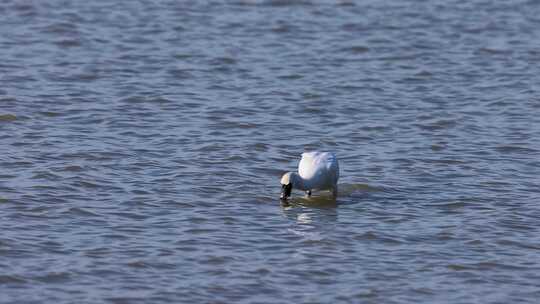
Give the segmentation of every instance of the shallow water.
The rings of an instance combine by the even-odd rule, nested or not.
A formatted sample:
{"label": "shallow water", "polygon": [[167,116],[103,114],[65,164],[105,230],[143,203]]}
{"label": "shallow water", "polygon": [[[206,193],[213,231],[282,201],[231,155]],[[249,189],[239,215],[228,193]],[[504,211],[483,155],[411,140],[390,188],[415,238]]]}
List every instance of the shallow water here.
{"label": "shallow water", "polygon": [[[3,1],[0,5],[0,147],[0,303],[179,303],[535,303],[540,296],[540,142],[540,72],[540,5],[533,1],[335,1],[200,1]],[[279,175],[295,168],[303,150],[335,150],[341,166],[340,195],[336,202],[323,195],[307,199],[299,192],[286,207],[279,203]]]}

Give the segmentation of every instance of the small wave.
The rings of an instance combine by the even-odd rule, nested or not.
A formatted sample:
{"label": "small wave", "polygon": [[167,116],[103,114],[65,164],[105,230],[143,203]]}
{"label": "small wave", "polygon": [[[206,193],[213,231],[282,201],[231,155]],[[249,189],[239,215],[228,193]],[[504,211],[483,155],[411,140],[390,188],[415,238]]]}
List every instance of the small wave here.
{"label": "small wave", "polygon": [[68,281],[72,278],[71,277],[70,273],[66,272],[50,272],[44,275],[34,277],[35,280],[45,283],[63,283]]}
{"label": "small wave", "polygon": [[368,231],[362,234],[359,234],[353,237],[355,240],[360,241],[375,241],[385,243],[388,245],[394,244],[393,245],[401,244],[402,242],[394,238],[377,234],[373,231]]}
{"label": "small wave", "polygon": [[424,130],[432,131],[448,129],[456,126],[457,122],[454,120],[439,120],[429,124],[416,124],[416,126]]}
{"label": "small wave", "polygon": [[16,115],[12,114],[0,114],[0,122],[9,122],[16,121],[18,119]]}
{"label": "small wave", "polygon": [[17,284],[26,283],[27,281],[23,278],[19,276],[15,275],[0,275],[0,285],[5,284]]}
{"label": "small wave", "polygon": [[90,217],[97,217],[101,216],[99,214],[88,210],[84,208],[77,207],[73,207],[64,212],[65,213],[77,216]]}
{"label": "small wave", "polygon": [[495,150],[500,153],[507,154],[529,154],[538,153],[538,150],[521,146],[513,145],[503,145],[495,147]]}
{"label": "small wave", "polygon": [[308,0],[297,0],[293,1],[289,0],[266,0],[261,3],[265,6],[279,7],[296,6],[300,6],[313,5],[313,2]]}
{"label": "small wave", "polygon": [[145,262],[140,260],[135,260],[137,261],[132,261],[127,263],[126,265],[129,267],[134,268],[152,268],[150,267],[152,266]]}
{"label": "small wave", "polygon": [[447,265],[447,268],[457,271],[484,271],[496,269],[511,270],[524,270],[529,269],[526,267],[502,263],[491,261],[484,261],[486,262],[471,263],[455,264],[451,264]]}
{"label": "small wave", "polygon": [[388,187],[365,184],[357,183],[359,184],[338,184],[340,196],[341,195],[350,195],[355,192],[393,192],[397,189],[393,189]]}
{"label": "small wave", "polygon": [[81,166],[75,165],[70,165],[65,167],[60,169],[60,170],[70,172],[79,172],[83,171],[83,168]]}
{"label": "small wave", "polygon": [[353,47],[349,47],[341,49],[342,52],[353,54],[363,54],[369,52],[369,47],[363,46],[351,46]]}

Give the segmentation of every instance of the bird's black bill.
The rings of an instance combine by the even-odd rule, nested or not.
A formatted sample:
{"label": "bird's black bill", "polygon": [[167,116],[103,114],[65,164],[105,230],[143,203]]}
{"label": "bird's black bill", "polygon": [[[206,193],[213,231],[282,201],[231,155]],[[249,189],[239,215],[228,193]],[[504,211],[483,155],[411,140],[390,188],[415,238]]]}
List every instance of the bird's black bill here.
{"label": "bird's black bill", "polygon": [[280,198],[280,199],[285,200],[289,197],[291,196],[292,188],[292,184],[288,184],[286,185],[282,185],[282,192]]}

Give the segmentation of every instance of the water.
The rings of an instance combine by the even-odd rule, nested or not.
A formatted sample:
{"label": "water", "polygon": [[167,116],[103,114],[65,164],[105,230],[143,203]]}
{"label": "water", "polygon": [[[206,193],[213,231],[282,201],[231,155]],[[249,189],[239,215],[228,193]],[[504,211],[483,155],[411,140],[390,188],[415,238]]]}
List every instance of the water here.
{"label": "water", "polygon": [[[0,303],[527,303],[535,303],[540,296],[540,142],[540,72],[540,5],[534,1],[212,1],[3,1],[0,5],[0,168]],[[289,206],[279,205],[280,174],[294,169],[304,150],[336,151],[341,165],[340,196],[335,202],[324,195],[308,200],[297,193]]]}

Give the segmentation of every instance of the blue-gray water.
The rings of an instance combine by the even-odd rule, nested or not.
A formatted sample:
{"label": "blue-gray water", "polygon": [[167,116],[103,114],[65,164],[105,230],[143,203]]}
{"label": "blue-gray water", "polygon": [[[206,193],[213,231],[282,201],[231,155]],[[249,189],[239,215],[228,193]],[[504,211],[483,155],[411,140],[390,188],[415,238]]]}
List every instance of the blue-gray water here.
{"label": "blue-gray water", "polygon": [[[537,303],[540,293],[540,7],[537,1],[87,1],[14,1],[0,1],[0,303]],[[324,196],[305,201],[298,192],[289,207],[279,205],[279,176],[296,168],[301,152],[314,149],[334,151],[341,161],[341,194],[335,203]]]}

